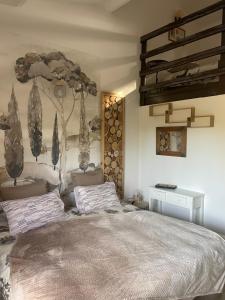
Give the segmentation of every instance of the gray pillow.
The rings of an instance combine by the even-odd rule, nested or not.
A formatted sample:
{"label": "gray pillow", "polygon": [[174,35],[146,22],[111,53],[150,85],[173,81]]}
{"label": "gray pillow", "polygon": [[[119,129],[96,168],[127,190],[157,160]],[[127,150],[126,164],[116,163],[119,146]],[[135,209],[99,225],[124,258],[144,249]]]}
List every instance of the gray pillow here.
{"label": "gray pillow", "polygon": [[64,209],[64,205],[60,198],[58,197],[56,193],[52,192],[41,196],[36,197],[32,197],[24,199],[5,201],[0,203],[7,217],[11,236],[14,236],[20,233],[23,233],[29,230],[40,227],[50,222],[55,221],[62,220],[65,216]]}
{"label": "gray pillow", "polygon": [[102,169],[99,168],[94,171],[90,171],[85,173],[78,173],[72,172],[71,175],[72,183],[74,187],[77,186],[84,186],[99,185],[104,183],[104,177]]}
{"label": "gray pillow", "polygon": [[37,180],[32,182],[27,181],[27,184],[14,186],[1,186],[0,188],[0,192],[1,196],[0,201],[6,201],[11,200],[22,199],[35,196],[40,196],[48,193],[47,182],[44,180]]}
{"label": "gray pillow", "polygon": [[105,183],[100,185],[84,186],[79,186],[75,187],[74,191],[76,204],[78,210],[82,213],[89,213],[93,211],[103,210],[108,209],[115,207],[121,207],[116,191],[114,182],[107,182]]}

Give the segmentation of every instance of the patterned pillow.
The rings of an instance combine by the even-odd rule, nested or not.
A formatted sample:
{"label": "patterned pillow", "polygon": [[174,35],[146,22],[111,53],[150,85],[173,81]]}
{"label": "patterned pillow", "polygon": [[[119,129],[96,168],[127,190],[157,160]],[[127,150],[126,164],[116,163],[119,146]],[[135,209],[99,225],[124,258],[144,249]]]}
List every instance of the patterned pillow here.
{"label": "patterned pillow", "polygon": [[27,198],[25,199],[14,200],[1,202],[0,204],[6,214],[9,224],[10,234],[14,236],[19,233],[23,233],[31,229],[37,228],[42,226],[50,222],[59,220],[65,217],[64,209],[64,205],[60,198],[58,197],[56,193],[52,192],[41,196]]}
{"label": "patterned pillow", "polygon": [[120,206],[120,203],[117,194],[116,195],[115,184],[112,182],[107,182],[105,183],[100,185],[86,186],[78,186],[74,189],[76,205],[80,213],[87,213],[98,210],[103,210],[111,208],[116,206]]}

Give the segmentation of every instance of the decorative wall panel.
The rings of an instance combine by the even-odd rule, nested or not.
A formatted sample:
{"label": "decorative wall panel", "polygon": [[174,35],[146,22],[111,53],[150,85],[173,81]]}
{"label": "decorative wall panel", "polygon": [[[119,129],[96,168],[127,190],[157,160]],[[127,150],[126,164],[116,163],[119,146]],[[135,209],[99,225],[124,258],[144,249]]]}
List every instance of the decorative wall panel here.
{"label": "decorative wall panel", "polygon": [[105,180],[108,181],[114,181],[117,189],[118,196],[122,199],[124,195],[124,125],[125,99],[113,94],[103,93],[102,96],[102,158],[102,162]]}
{"label": "decorative wall panel", "polygon": [[[11,58],[5,82],[0,82],[0,87],[2,99],[0,103],[0,167],[7,167],[8,177],[13,179],[24,178],[23,163],[32,162],[38,159],[38,163],[50,165],[59,171],[62,188],[66,187],[70,171],[89,171],[99,167],[101,161],[100,142],[101,135],[100,96],[97,92],[97,87],[100,83],[99,72],[95,70],[99,59],[77,51],[70,51],[66,53],[43,48],[39,46],[36,52],[29,52],[29,48],[24,50],[24,56],[17,57],[17,53]],[[11,99],[8,94],[13,84],[14,88]],[[10,65],[15,67],[13,73]],[[77,62],[82,62],[81,67]],[[9,98],[9,110],[7,107]]]}

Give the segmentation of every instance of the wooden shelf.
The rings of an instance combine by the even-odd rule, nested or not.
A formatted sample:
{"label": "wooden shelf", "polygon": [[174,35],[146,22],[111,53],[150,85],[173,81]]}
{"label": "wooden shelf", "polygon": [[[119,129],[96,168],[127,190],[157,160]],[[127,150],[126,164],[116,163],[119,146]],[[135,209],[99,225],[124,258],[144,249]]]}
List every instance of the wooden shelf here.
{"label": "wooden shelf", "polygon": [[[212,5],[200,10],[162,27],[141,37],[141,53],[140,58],[141,62],[140,81],[140,106],[181,100],[219,95],[225,93],[225,0],[222,0]],[[149,50],[147,48],[147,42],[152,39],[164,33],[211,14],[219,10],[223,10],[223,15],[222,24],[210,28],[188,36],[181,40],[169,43],[157,48]],[[214,35],[219,33],[222,35],[221,44],[220,46],[208,49],[168,62],[163,62],[155,66],[149,67],[149,63],[148,58],[152,57],[197,41]],[[220,60],[218,64],[218,68],[180,77],[155,83],[156,84],[146,85],[146,76],[153,74],[157,74],[162,71],[168,71],[172,68],[178,68],[197,61],[211,57],[220,55]],[[211,81],[216,79],[217,82]]]}

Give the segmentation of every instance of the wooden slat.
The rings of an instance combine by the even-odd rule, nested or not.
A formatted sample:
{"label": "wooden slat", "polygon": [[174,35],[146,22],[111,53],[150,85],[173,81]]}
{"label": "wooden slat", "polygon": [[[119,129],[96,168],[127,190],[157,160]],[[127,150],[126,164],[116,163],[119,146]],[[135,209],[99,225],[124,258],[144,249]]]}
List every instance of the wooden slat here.
{"label": "wooden slat", "polygon": [[[147,41],[145,41],[141,43],[141,50],[143,54],[145,54],[147,50]],[[140,82],[141,86],[144,85],[145,85],[146,76],[144,74],[142,77],[141,75]],[[146,68],[146,64],[145,60],[142,60],[141,63],[141,69],[142,69]],[[140,98],[141,104],[144,100],[144,94],[142,94],[141,93]]]}
{"label": "wooden slat", "polygon": [[181,78],[177,78],[170,80],[165,81],[160,83],[147,86],[141,86],[140,91],[142,92],[146,92],[153,89],[155,90],[156,89],[174,86],[180,84],[187,83],[195,81],[213,78],[225,74],[225,68],[219,68],[221,69],[216,69],[210,70],[195,74],[191,75]]}
{"label": "wooden slat", "polygon": [[[220,58],[219,65],[220,69],[221,68],[225,67],[225,54],[222,54]],[[225,46],[225,32],[222,32],[221,39],[221,45]],[[225,9],[223,9],[222,20],[222,24],[225,24]],[[224,84],[225,78],[225,76],[221,76],[220,79],[221,84]]]}
{"label": "wooden slat", "polygon": [[224,8],[225,6],[225,0],[223,0],[216,3],[198,11],[186,16],[182,18],[178,21],[170,23],[156,30],[141,37],[141,42],[146,41],[171,30],[178,27],[182,26],[192,21],[196,20],[200,18],[208,15],[219,10]]}
{"label": "wooden slat", "polygon": [[141,106],[150,105],[161,103],[164,103],[172,101],[179,101],[187,99],[200,98],[213,96],[220,95],[225,93],[225,88],[224,84],[223,86],[216,82],[211,82],[213,83],[209,83],[206,85],[201,84],[191,85],[193,86],[178,87],[167,90],[161,91],[156,94],[151,94],[145,93],[145,97],[143,103],[144,104],[140,104]]}
{"label": "wooden slat", "polygon": [[141,59],[142,60],[166,52],[177,48],[194,42],[211,36],[222,32],[225,31],[225,25],[217,25],[217,26],[204,30],[195,34],[189,36],[179,41],[175,42],[169,43],[165,45],[152,50],[145,53],[142,53],[140,57]]}
{"label": "wooden slat", "polygon": [[220,54],[225,53],[225,46],[221,46],[217,47],[206,50],[190,55],[186,57],[171,61],[172,62],[166,62],[159,65],[150,69],[142,70],[140,73],[141,76],[143,76],[155,73],[175,67],[181,66],[186,64],[189,63],[200,60],[205,59],[209,57],[215,56]]}

